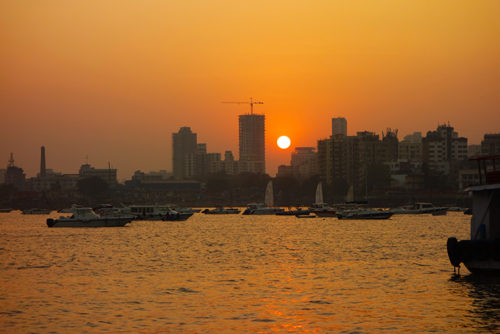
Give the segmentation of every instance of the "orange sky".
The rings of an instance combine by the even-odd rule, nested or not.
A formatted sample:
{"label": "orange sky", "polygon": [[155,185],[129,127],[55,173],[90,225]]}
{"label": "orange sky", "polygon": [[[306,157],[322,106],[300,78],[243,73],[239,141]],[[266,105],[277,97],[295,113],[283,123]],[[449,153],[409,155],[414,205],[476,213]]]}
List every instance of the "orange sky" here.
{"label": "orange sky", "polygon": [[2,0],[0,4],[0,166],[6,165],[10,152],[14,152],[17,163],[32,177],[39,169],[39,146],[46,145],[48,167],[67,173],[76,172],[88,154],[91,165],[103,168],[109,162],[118,169],[120,179],[129,178],[135,170],[171,169],[171,135],[182,126],[190,126],[210,152],[238,151],[237,115],[248,111],[246,106],[220,104],[225,100],[246,100],[251,96],[266,103],[255,108],[266,115],[268,172],[274,176],[278,164],[289,164],[290,150],[280,152],[275,143],[277,136],[284,134],[292,138],[292,146],[316,146],[317,139],[329,137],[331,130],[331,116],[345,116],[348,121],[348,133],[367,130],[379,133],[387,127],[399,128],[400,138],[415,131],[426,132],[447,121],[471,143],[479,143],[484,133],[500,132],[500,1],[438,1],[371,0],[361,1],[248,1],[196,0],[168,1],[138,0],[52,1]]}

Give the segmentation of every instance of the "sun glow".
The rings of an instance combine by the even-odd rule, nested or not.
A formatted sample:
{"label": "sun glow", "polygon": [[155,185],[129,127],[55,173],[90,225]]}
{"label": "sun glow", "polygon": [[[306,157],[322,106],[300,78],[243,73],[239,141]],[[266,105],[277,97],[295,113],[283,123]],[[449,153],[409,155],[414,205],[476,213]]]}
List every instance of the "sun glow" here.
{"label": "sun glow", "polygon": [[286,136],[280,136],[277,141],[277,145],[282,149],[286,149],[290,146],[291,142],[290,138]]}

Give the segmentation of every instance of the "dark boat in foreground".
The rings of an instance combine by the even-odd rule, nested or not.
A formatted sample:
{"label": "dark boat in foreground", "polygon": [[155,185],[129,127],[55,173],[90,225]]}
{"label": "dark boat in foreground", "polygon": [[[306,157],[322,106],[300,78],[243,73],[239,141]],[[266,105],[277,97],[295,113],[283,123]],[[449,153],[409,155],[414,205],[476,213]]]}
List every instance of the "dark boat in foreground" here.
{"label": "dark boat in foreground", "polygon": [[471,235],[470,240],[463,240],[459,241],[454,237],[447,239],[447,250],[450,261],[454,268],[460,270],[460,264],[463,263],[468,270],[473,273],[493,273],[500,274],[500,170],[495,170],[495,161],[500,159],[500,155],[475,158],[470,160],[477,160],[480,173],[480,184],[467,188],[466,191],[472,193],[473,202],[471,224]]}

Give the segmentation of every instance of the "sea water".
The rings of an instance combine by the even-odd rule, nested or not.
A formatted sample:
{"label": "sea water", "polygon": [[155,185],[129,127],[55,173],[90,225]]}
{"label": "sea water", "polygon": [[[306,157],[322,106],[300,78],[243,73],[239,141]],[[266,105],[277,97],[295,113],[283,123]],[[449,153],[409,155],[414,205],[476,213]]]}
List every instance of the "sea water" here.
{"label": "sea water", "polygon": [[58,217],[54,211],[51,215],[23,215],[18,211],[0,214],[0,331],[8,333],[31,332],[152,332],[219,333],[298,332],[302,333],[444,332],[500,332],[500,279],[473,276],[463,267],[460,276],[455,275],[446,253],[447,237],[468,238],[470,217],[456,212],[443,216],[419,215],[396,215],[388,220],[345,221],[332,218],[298,219],[292,216],[195,215],[185,222],[135,221],[125,227],[107,228],[48,228],[45,222],[48,217]]}

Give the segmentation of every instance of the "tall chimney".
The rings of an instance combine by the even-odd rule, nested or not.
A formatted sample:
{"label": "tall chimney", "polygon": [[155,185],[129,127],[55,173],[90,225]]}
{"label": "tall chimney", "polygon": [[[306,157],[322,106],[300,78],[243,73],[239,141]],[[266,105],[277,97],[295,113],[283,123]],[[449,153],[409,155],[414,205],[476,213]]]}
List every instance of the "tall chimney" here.
{"label": "tall chimney", "polygon": [[40,176],[42,177],[46,176],[46,169],[45,152],[45,148],[43,145],[41,148],[41,159],[40,172]]}

